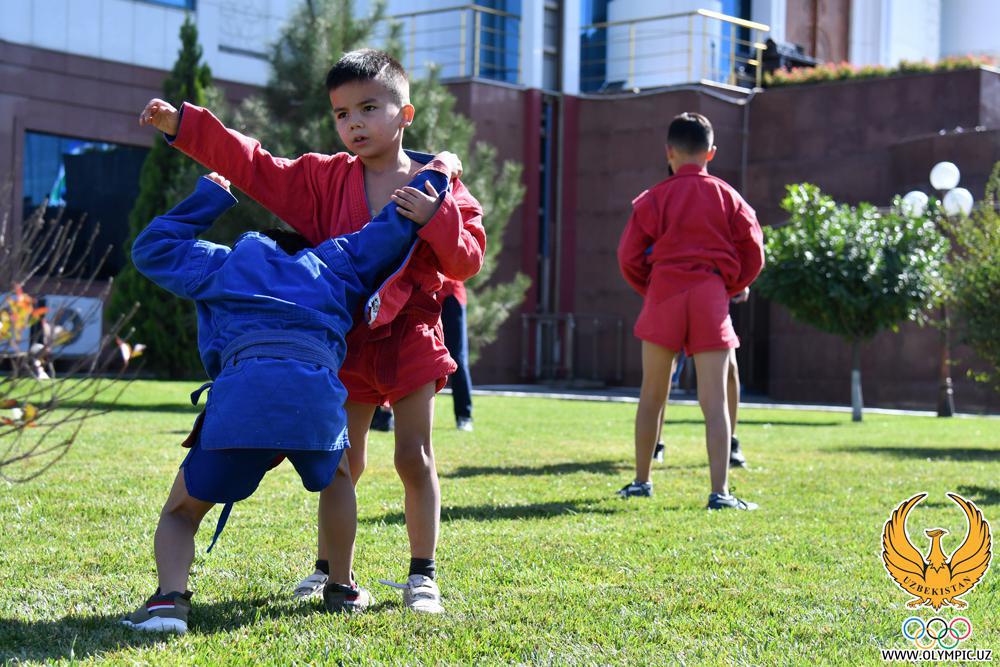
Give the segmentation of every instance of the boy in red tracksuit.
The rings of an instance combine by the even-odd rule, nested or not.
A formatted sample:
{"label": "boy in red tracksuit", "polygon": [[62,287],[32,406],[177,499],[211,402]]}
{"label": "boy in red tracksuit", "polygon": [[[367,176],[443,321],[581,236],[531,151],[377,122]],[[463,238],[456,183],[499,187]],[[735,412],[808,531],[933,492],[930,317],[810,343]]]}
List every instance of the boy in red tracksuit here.
{"label": "boy in red tracksuit", "polygon": [[661,411],[668,394],[674,359],[681,349],[694,358],[697,375],[698,397],[706,422],[706,437],[712,486],[708,502],[708,509],[756,509],[757,505],[737,498],[728,492],[728,468],[732,425],[728,417],[726,388],[730,350],[739,346],[728,312],[729,299],[750,285],[764,265],[762,233],[753,210],[726,182],[708,174],[706,166],[715,156],[713,129],[707,118],[694,112],[675,116],[668,129],[666,154],[674,175],[638,196],[618,248],[619,265],[626,280],[645,300],[633,332],[642,340],[643,378],[635,426],[636,479],[619,491],[620,496],[651,496],[650,467]]}
{"label": "boy in red tracksuit", "polygon": [[[390,277],[367,304],[367,325],[357,325],[347,336],[347,355],[339,377],[349,392],[345,407],[348,423],[350,469],[355,485],[366,465],[367,434],[376,405],[392,405],[395,415],[395,466],[404,486],[406,523],[412,556],[407,583],[402,585],[405,606],[419,612],[440,613],[443,609],[435,578],[435,553],[440,521],[440,493],[431,439],[434,396],[457,366],[444,346],[439,307],[434,297],[444,276],[462,281],[476,274],[481,267],[485,245],[481,206],[458,179],[462,165],[454,158],[452,187],[447,193],[403,187],[422,166],[420,156],[402,149],[403,132],[414,118],[405,69],[389,55],[369,48],[345,54],[330,70],[326,82],[339,137],[354,154],[306,154],[296,159],[274,158],[255,141],[223,126],[209,111],[186,103],[178,110],[162,100],[149,101],[139,121],[165,132],[172,144],[208,168],[218,172],[312,242],[360,230],[387,202],[396,202],[400,215],[409,218],[414,207],[429,199],[441,201],[436,213],[418,234],[419,241],[404,270]],[[316,573],[302,582],[295,593],[302,597],[323,589],[325,555],[321,550]]]}

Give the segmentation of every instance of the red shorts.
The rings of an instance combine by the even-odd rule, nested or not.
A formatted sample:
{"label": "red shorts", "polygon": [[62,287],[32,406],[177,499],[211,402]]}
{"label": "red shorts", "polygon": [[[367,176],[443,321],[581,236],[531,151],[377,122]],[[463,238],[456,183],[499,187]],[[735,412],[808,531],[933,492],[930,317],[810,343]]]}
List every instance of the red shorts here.
{"label": "red shorts", "polygon": [[380,405],[391,405],[432,381],[436,383],[435,391],[439,391],[445,386],[448,376],[457,369],[444,344],[442,327],[439,319],[436,325],[429,325],[417,318],[403,314],[387,325],[375,331],[359,345],[348,345],[347,355],[339,376],[348,392],[348,401]]}
{"label": "red shorts", "polygon": [[733,328],[729,313],[729,298],[721,277],[712,277],[683,292],[675,294],[655,303],[646,298],[634,328],[634,335],[642,340],[653,343],[674,351],[684,350],[689,356],[703,352],[735,348],[739,346],[739,340]]}

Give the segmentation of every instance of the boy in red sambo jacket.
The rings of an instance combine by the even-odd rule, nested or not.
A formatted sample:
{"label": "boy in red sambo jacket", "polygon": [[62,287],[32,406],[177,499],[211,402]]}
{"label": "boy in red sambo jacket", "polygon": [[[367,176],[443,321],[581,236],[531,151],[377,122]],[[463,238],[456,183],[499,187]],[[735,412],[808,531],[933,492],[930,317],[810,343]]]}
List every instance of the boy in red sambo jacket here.
{"label": "boy in red sambo jacket", "polygon": [[[389,201],[395,202],[405,218],[416,204],[431,197],[440,201],[436,214],[418,233],[420,241],[403,271],[390,277],[368,304],[369,322],[355,327],[347,336],[347,355],[340,377],[346,387],[350,469],[355,485],[365,469],[368,431],[376,405],[392,405],[395,415],[395,467],[404,485],[406,522],[411,554],[408,581],[401,585],[405,605],[416,612],[438,613],[444,611],[435,577],[435,553],[440,523],[440,492],[431,440],[434,397],[457,366],[444,346],[439,307],[434,297],[445,277],[464,281],[480,270],[486,241],[481,206],[458,179],[462,165],[455,159],[452,187],[444,194],[404,187],[422,166],[419,155],[402,150],[403,134],[414,118],[406,72],[396,60],[382,51],[363,49],[345,54],[328,73],[326,83],[339,137],[353,153],[307,154],[294,159],[275,158],[256,141],[223,126],[209,111],[186,103],[179,111],[161,100],[151,100],[139,120],[164,132],[173,145],[213,171],[217,171],[312,242],[356,231]],[[316,573],[302,581],[295,594],[303,597],[322,591],[328,565],[321,547]]]}
{"label": "boy in red sambo jacket", "polygon": [[707,164],[715,157],[714,134],[709,120],[697,113],[683,113],[673,119],[668,130],[666,153],[674,175],[639,195],[633,202],[633,210],[618,247],[618,260],[624,278],[645,299],[633,333],[642,340],[642,384],[635,424],[636,479],[618,492],[622,497],[651,496],[650,468],[662,408],[668,395],[675,356],[682,348],[695,360],[699,402],[705,418],[711,482],[708,509],[756,509],[756,505],[729,494],[728,469],[732,426],[728,418],[726,386],[730,351],[740,345],[728,313],[729,299],[750,285],[763,267],[763,239],[754,211],[730,185],[707,173]]}

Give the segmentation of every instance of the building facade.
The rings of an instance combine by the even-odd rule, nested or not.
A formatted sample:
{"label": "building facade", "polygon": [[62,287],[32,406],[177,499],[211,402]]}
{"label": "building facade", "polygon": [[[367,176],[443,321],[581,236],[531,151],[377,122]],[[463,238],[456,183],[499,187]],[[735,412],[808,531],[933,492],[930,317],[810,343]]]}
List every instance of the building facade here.
{"label": "building facade", "polygon": [[[820,60],[886,65],[967,53],[998,54],[1000,39],[989,28],[1000,7],[989,0],[490,0],[458,7],[428,0],[388,0],[387,11],[397,23],[406,67],[419,78],[433,63],[458,99],[458,109],[477,122],[477,137],[497,145],[500,157],[523,163],[526,197],[507,230],[498,277],[525,271],[534,281],[525,304],[484,352],[473,372],[480,383],[535,381],[637,385],[640,350],[630,331],[640,304],[618,275],[614,249],[636,193],[665,177],[662,142],[670,117],[684,110],[700,110],[714,120],[720,149],[712,170],[742,190],[766,225],[784,221],[779,202],[786,184],[809,179],[843,201],[888,202],[892,195],[924,185],[930,164],[947,157],[961,165],[964,183],[979,197],[991,165],[1000,157],[995,130],[1000,127],[1000,74],[988,70],[907,77],[884,81],[757,91],[764,42],[795,43]],[[153,136],[135,123],[136,112],[158,89],[179,47],[177,32],[186,12],[195,16],[205,57],[216,80],[234,102],[252,93],[268,79],[265,53],[299,0],[0,0],[0,164],[11,185],[14,216],[22,216],[45,198],[102,218],[103,224],[123,235],[140,161]],[[783,400],[848,401],[845,345],[792,322],[784,311],[757,299],[733,312],[743,343],[739,356],[747,387]],[[933,406],[936,399],[936,332],[905,327],[901,333],[880,336],[865,355],[865,398],[882,405]],[[962,367],[955,369],[959,409],[1000,408],[995,396],[960,379]],[[101,168],[85,167],[81,157],[99,155]],[[369,11],[367,0],[356,0],[356,12]],[[960,350],[957,356],[975,367],[977,362]]]}

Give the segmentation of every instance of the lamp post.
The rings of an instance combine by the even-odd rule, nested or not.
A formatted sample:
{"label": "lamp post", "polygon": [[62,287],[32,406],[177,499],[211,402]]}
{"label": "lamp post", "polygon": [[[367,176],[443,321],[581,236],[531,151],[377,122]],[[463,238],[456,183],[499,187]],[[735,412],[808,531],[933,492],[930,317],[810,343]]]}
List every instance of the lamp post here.
{"label": "lamp post", "polygon": [[[951,162],[946,161],[935,164],[929,175],[930,184],[937,191],[943,194],[941,205],[946,216],[969,215],[973,206],[973,196],[967,189],[959,187],[960,172],[957,166]],[[939,391],[937,413],[939,417],[951,417],[954,413],[953,383],[950,374],[950,328],[946,300],[943,299],[940,311],[941,334],[939,380]],[[920,191],[911,191],[902,198],[904,209],[911,214],[917,216],[924,215],[929,203],[928,195]]]}

